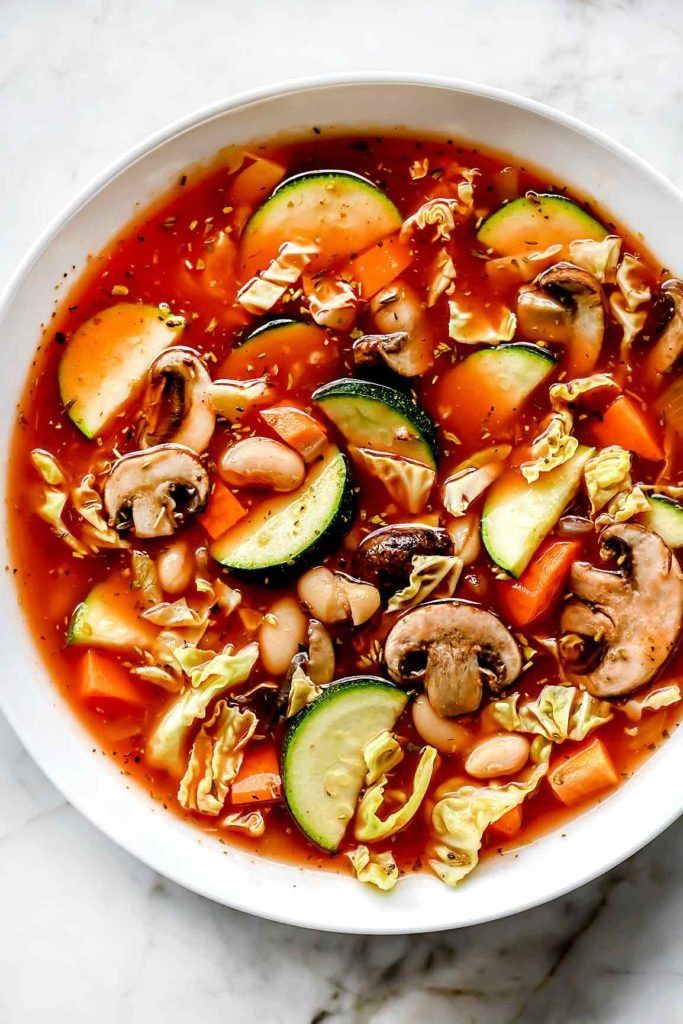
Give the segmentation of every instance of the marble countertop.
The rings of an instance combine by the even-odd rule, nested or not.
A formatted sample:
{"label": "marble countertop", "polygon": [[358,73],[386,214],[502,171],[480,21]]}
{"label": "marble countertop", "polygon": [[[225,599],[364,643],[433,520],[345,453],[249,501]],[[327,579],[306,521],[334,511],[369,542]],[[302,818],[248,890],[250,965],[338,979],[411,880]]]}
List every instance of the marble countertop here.
{"label": "marble countertop", "polygon": [[[490,1024],[640,1024],[644,1021],[683,1022],[683,866],[680,861],[683,820],[625,864],[565,899],[502,922],[434,936],[378,938],[322,935],[255,920],[212,904],[167,882],[120,850],[69,807],[30,759],[0,715],[0,1020],[5,1024],[156,1022],[310,1024],[400,1024],[407,1022]],[[683,186],[683,7],[674,0],[432,0],[418,20],[413,0],[351,0],[334,5],[315,0],[250,0],[135,0],[0,0],[0,137],[5,141],[0,176],[3,245],[0,249],[0,285],[43,226],[82,186],[121,152],[170,120],[232,92],[302,75],[357,69],[423,71],[483,81],[532,96],[584,118],[626,143]]]}

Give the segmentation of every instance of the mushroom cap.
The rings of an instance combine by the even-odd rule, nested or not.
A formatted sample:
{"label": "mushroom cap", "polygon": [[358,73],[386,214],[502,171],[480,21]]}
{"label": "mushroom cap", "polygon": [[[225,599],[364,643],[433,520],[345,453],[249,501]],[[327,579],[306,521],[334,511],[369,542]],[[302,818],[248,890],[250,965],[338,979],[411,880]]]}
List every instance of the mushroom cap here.
{"label": "mushroom cap", "polygon": [[367,535],[360,544],[354,556],[354,571],[357,576],[377,587],[386,599],[407,585],[411,574],[413,557],[419,555],[453,555],[454,543],[448,532],[444,529],[423,524],[410,524],[393,524],[378,529]]}
{"label": "mushroom cap", "polygon": [[678,561],[664,542],[657,534],[637,524],[628,522],[615,524],[605,529],[601,536],[601,555],[604,560],[616,556],[619,572],[600,569],[584,562],[574,563],[570,579],[573,596],[563,609],[559,647],[561,663],[568,680],[597,697],[613,697],[632,692],[652,679],[670,655],[679,637],[683,620],[683,579]]}
{"label": "mushroom cap", "polygon": [[517,307],[518,324],[522,334],[530,340],[552,342],[568,346],[576,342],[588,356],[582,368],[590,369],[598,359],[603,340],[606,320],[606,304],[600,283],[592,274],[567,262],[560,262],[540,274],[532,284],[520,290]]}
{"label": "mushroom cap", "polygon": [[130,517],[135,535],[141,538],[170,536],[185,518],[204,507],[209,496],[209,478],[196,453],[187,447],[168,443],[131,453],[119,458],[111,469],[104,488],[103,499],[110,523],[121,529]]}
{"label": "mushroom cap", "polygon": [[187,347],[177,346],[165,350],[156,357],[148,369],[147,383],[143,400],[142,427],[140,433],[140,443],[142,447],[149,447],[164,442],[171,442],[184,445],[199,453],[206,451],[215,428],[216,415],[210,400],[211,378],[198,353]]}
{"label": "mushroom cap", "polygon": [[668,304],[670,311],[670,315],[663,329],[648,354],[646,366],[646,373],[651,379],[670,370],[679,358],[683,352],[683,281],[673,278],[665,281],[661,287],[661,296]]}
{"label": "mushroom cap", "polygon": [[444,718],[475,711],[482,700],[484,681],[493,692],[498,692],[512,684],[521,671],[522,661],[517,643],[500,619],[494,614],[468,602],[454,599],[426,603],[408,611],[398,620],[387,636],[384,653],[388,672],[395,681],[405,684],[423,684],[434,710]]}

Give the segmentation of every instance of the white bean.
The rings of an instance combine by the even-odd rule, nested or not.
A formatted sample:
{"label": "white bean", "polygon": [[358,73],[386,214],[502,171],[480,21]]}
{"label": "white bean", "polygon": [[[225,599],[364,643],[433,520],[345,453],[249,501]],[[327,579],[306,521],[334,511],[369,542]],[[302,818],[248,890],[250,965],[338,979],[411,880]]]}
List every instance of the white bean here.
{"label": "white bean", "polygon": [[158,578],[161,588],[167,593],[173,595],[183,593],[188,587],[191,581],[195,567],[193,554],[186,540],[178,539],[170,544],[161,551],[156,560]]}
{"label": "white bean", "polygon": [[354,626],[362,625],[372,617],[380,606],[381,598],[379,590],[372,584],[347,577],[343,574],[335,573],[335,577],[347,597],[351,618]]}
{"label": "white bean", "polygon": [[251,437],[240,441],[226,450],[220,460],[218,468],[220,474],[227,484],[238,487],[253,487],[266,488],[281,492],[293,491],[303,483],[305,476],[305,464],[300,455],[277,440],[263,437]]}
{"label": "white bean", "polygon": [[280,676],[286,672],[292,659],[305,639],[307,626],[307,620],[294,597],[284,597],[273,603],[259,629],[260,657],[267,672]]}
{"label": "white bean", "polygon": [[297,585],[298,594],[301,600],[309,609],[312,615],[317,619],[327,625],[346,620],[350,615],[350,607],[348,598],[345,592],[339,584],[339,578],[330,570],[322,565],[308,571],[301,576]]}
{"label": "white bean", "polygon": [[472,741],[472,736],[470,732],[452,719],[440,717],[430,703],[426,695],[422,694],[415,701],[412,707],[412,714],[415,727],[421,738],[428,744],[434,747],[441,753],[450,755],[469,747]]}
{"label": "white bean", "polygon": [[481,740],[470,751],[465,760],[464,766],[469,775],[478,779],[489,779],[506,775],[514,775],[522,769],[528,760],[530,749],[530,744],[527,738],[518,734],[500,734]]}

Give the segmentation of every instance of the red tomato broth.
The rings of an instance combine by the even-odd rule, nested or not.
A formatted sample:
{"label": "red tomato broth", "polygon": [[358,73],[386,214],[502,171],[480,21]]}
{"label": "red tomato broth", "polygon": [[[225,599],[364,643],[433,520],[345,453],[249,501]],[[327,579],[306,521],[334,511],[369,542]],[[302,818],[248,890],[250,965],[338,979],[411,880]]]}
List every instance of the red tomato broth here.
{"label": "red tomato broth", "polygon": [[[231,174],[221,169],[187,177],[152,209],[143,212],[100,254],[90,258],[87,271],[62,299],[44,335],[20,404],[10,461],[10,530],[19,595],[44,660],[63,695],[101,749],[115,760],[124,776],[141,784],[155,801],[225,842],[263,856],[349,873],[347,858],[324,855],[301,835],[283,805],[265,806],[266,833],[258,840],[220,829],[220,820],[182,811],[176,800],[177,780],[151,768],[144,760],[144,738],[169,696],[146,682],[137,682],[147,697],[144,709],[101,713],[81,701],[75,687],[75,666],[83,650],[65,647],[65,629],[74,606],[115,567],[128,572],[129,554],[110,552],[80,560],[34,515],[39,484],[28,457],[36,446],[52,452],[76,482],[87,470],[95,449],[64,416],[56,384],[58,363],[69,337],[84,320],[122,298],[112,296],[112,288],[126,287],[125,302],[165,303],[188,319],[182,342],[204,356],[213,376],[243,335],[249,318],[231,304],[236,290],[223,279],[206,282],[207,271],[235,266],[229,243],[219,259],[207,245],[242,212],[231,207]],[[339,167],[365,175],[383,188],[406,217],[435,193],[434,171],[453,163],[481,170],[475,186],[476,207],[497,207],[496,179],[508,161],[448,142],[369,138],[325,139],[263,151],[268,158],[286,167],[287,175],[314,168]],[[356,471],[359,505],[353,529],[325,564],[349,571],[357,539],[380,524],[418,519],[389,504],[384,488],[365,474]],[[458,270],[458,287],[477,308],[512,304],[518,283],[491,288],[470,226],[447,243]],[[523,804],[523,831],[506,842],[485,836],[485,850],[512,849],[563,823],[587,807],[563,808],[545,783]],[[392,624],[386,619],[352,631],[336,630],[345,640],[338,648],[337,677],[362,673],[384,675],[381,661],[368,655]],[[612,722],[598,730],[621,776],[627,778],[660,740],[650,737],[643,750],[623,729],[634,725],[617,711]],[[402,873],[424,865],[430,833],[423,807],[405,830],[374,848],[392,850]],[[501,612],[492,566],[484,553],[465,572],[457,594]],[[500,439],[524,444],[547,410],[547,387],[540,387]],[[457,444],[446,425],[439,425],[441,480],[464,458],[492,441],[485,435],[470,444]],[[540,651],[514,688],[535,697],[544,682],[556,682],[556,668],[550,656]],[[416,256],[401,278],[423,288],[436,251],[426,232],[414,239]],[[318,380],[303,379],[295,391],[286,390],[287,368],[281,365],[274,406],[290,400],[311,412],[310,395]],[[238,581],[245,605],[263,612],[291,587],[264,587]],[[241,644],[251,639],[235,614],[206,636],[203,646],[217,648],[229,641]],[[415,393],[428,411],[434,413],[434,385],[451,365],[452,356],[444,350],[426,380],[416,382]],[[102,449],[136,450],[129,409],[102,439]],[[328,380],[353,373],[349,335],[327,333],[340,354],[330,362]],[[521,168],[517,193],[560,191],[545,175]],[[409,793],[417,756],[413,751],[393,773],[388,789]],[[606,336],[600,370],[618,370],[619,330],[611,325]],[[464,774],[460,757],[440,758],[431,791],[451,776]],[[427,312],[436,339],[448,339],[447,304],[443,301]],[[245,417],[237,436],[274,435],[255,411]],[[408,709],[395,730],[417,748],[422,745]],[[648,260],[653,283],[660,272],[641,244],[620,230],[626,249]],[[576,423],[576,436],[590,444],[592,424],[601,413],[588,410]],[[678,707],[657,713],[660,738],[679,724]],[[624,389],[651,407],[654,396],[635,374]],[[229,427],[219,423],[208,451],[214,462],[230,436]],[[196,519],[182,531],[193,547],[209,541]],[[427,158],[432,172],[414,181],[408,171],[413,161]],[[582,556],[598,564],[597,541],[591,534],[584,541]],[[552,633],[553,617],[533,622],[528,635]],[[637,459],[633,479],[652,478],[652,467]],[[663,675],[678,679],[683,655],[678,652]],[[242,490],[238,498],[248,509],[264,495]],[[140,542],[154,557],[167,540]],[[436,487],[425,515],[440,511]],[[281,307],[281,315],[299,315],[297,302]],[[580,499],[568,512],[586,513],[586,499]],[[258,666],[248,686],[268,678]],[[349,829],[341,851],[355,846]],[[463,718],[477,731],[478,715]],[[371,330],[367,312],[358,325]],[[340,440],[331,424],[325,424],[332,439]],[[551,380],[564,376],[561,363]],[[647,714],[639,725],[647,729]]]}

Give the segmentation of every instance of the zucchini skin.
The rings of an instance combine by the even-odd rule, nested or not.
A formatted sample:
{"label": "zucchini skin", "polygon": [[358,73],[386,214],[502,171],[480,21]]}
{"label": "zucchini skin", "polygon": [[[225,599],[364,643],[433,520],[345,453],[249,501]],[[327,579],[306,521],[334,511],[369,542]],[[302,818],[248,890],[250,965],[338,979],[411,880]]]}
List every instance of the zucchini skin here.
{"label": "zucchini skin", "polygon": [[411,422],[423,440],[435,455],[437,450],[436,431],[430,418],[417,402],[403,392],[387,385],[359,378],[342,378],[319,387],[312,395],[313,402],[324,404],[325,399],[338,397],[363,398],[386,405]]}
{"label": "zucchini skin", "polygon": [[251,568],[231,566],[218,560],[227,571],[247,581],[263,585],[280,585],[287,582],[292,576],[314,565],[322,555],[327,554],[347,533],[354,519],[357,503],[353,479],[348,458],[344,454],[340,453],[345,469],[345,481],[341,496],[334,515],[325,530],[304,550],[289,560],[266,567]]}

